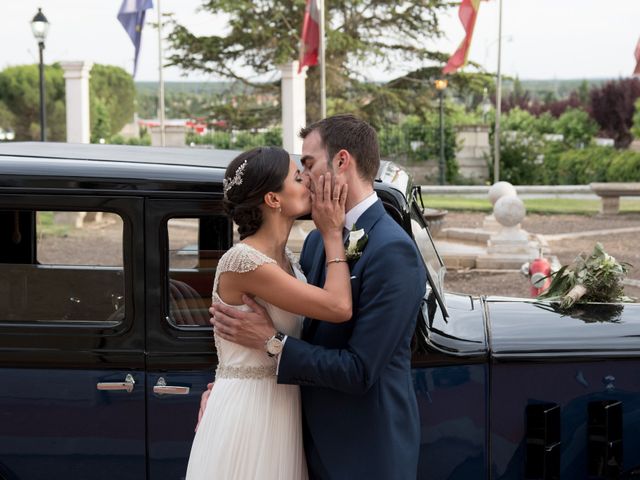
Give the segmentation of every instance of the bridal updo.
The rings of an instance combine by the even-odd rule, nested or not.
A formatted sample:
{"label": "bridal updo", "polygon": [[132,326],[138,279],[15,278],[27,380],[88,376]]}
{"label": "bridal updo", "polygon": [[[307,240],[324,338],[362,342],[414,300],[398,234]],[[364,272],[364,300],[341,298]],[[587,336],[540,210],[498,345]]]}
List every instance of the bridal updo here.
{"label": "bridal updo", "polygon": [[225,211],[238,226],[239,235],[241,240],[257,232],[263,222],[261,206],[267,193],[280,191],[289,172],[290,162],[289,154],[284,149],[277,147],[258,147],[241,154],[232,161],[226,169],[224,187],[225,191],[224,202]]}

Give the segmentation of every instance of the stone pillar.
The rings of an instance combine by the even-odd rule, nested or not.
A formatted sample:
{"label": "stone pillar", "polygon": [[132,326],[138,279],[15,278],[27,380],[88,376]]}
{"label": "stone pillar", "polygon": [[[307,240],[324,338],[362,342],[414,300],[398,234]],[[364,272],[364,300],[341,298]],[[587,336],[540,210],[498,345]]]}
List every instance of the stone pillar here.
{"label": "stone pillar", "polygon": [[282,124],[283,148],[290,153],[297,154],[302,154],[302,140],[298,135],[300,129],[306,126],[306,109],[305,90],[306,68],[298,75],[298,61],[294,61],[283,65],[279,66],[282,74],[281,87]]}
{"label": "stone pillar", "polygon": [[66,113],[67,142],[72,143],[90,143],[90,118],[89,95],[89,73],[93,65],[91,62],[79,61],[60,62],[64,71],[65,85]]}

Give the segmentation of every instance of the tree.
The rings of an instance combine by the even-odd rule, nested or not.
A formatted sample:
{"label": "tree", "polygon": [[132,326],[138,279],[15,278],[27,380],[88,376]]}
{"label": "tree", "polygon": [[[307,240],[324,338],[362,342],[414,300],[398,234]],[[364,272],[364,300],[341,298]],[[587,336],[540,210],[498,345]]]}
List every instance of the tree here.
{"label": "tree", "polygon": [[[327,65],[327,96],[334,100],[328,104],[331,113],[363,105],[349,93],[364,78],[358,73],[364,66],[374,66],[378,69],[393,69],[404,63],[419,63],[430,60],[442,63],[448,56],[424,47],[441,35],[439,27],[439,14],[451,4],[448,0],[416,0],[400,3],[395,0],[330,0],[326,3]],[[167,39],[173,51],[169,56],[169,63],[180,67],[186,71],[200,71],[250,84],[256,88],[277,91],[279,85],[254,82],[245,72],[249,69],[256,76],[273,72],[277,66],[297,58],[299,50],[299,34],[305,7],[305,0],[203,0],[202,9],[214,13],[223,13],[228,19],[229,28],[225,35],[197,36],[172,19],[172,30]],[[307,109],[310,120],[319,119],[319,71],[313,66],[308,72],[307,89]]]}
{"label": "tree", "polygon": [[608,82],[601,87],[591,90],[591,113],[594,120],[598,123],[603,134],[614,139],[616,148],[626,148],[631,142],[633,137],[630,130],[633,123],[634,103],[640,96],[640,80],[632,78]]}
{"label": "tree", "polygon": [[[135,107],[135,87],[131,75],[121,68],[113,66],[96,64],[92,67],[90,81],[90,112],[92,137],[108,138],[117,133],[128,123],[132,121]],[[105,132],[105,126],[108,122],[109,132]],[[100,132],[96,132],[96,128],[100,128]]]}
{"label": "tree", "polygon": [[634,106],[635,106],[635,112],[633,116],[633,126],[631,131],[634,137],[636,138],[640,138],[640,98],[638,99],[637,99]]}
{"label": "tree", "polygon": [[11,111],[6,105],[3,101],[0,101],[0,128],[5,129],[3,130],[13,129],[16,121],[15,115]]}
{"label": "tree", "polygon": [[[133,117],[135,91],[131,76],[119,67],[94,65],[91,71],[90,86],[90,103],[92,132],[98,119],[102,117],[102,129],[106,119],[111,126],[109,136],[118,131]],[[24,65],[7,68],[0,72],[0,100],[14,117],[14,128],[17,140],[36,140],[40,138],[39,111],[40,107],[39,92],[39,74],[37,65]],[[47,141],[66,141],[66,133],[65,82],[62,67],[58,64],[45,66],[45,95],[47,127]],[[102,104],[106,111],[99,114],[96,110],[98,102]]]}
{"label": "tree", "polygon": [[[40,128],[39,115],[40,109],[38,65],[25,65],[6,68],[0,74],[0,99],[14,116],[14,128],[16,140],[36,140],[40,138]],[[47,139],[53,141],[64,141],[66,137],[66,123],[64,101],[64,81],[62,68],[57,64],[45,66],[45,109],[47,117]]]}
{"label": "tree", "polygon": [[109,113],[102,100],[98,98],[94,98],[94,115],[92,115],[93,125],[91,132],[91,143],[97,143],[102,139],[106,140],[110,139],[113,135],[111,128]]}

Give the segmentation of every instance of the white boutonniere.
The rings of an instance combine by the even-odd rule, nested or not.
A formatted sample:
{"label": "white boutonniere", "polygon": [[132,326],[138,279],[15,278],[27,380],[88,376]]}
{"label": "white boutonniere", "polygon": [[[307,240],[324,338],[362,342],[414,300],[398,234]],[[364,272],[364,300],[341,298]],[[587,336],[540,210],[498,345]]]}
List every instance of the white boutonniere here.
{"label": "white boutonniere", "polygon": [[349,232],[348,243],[345,251],[347,260],[354,260],[359,259],[366,244],[368,240],[368,237],[365,233],[363,229],[355,230],[355,224],[351,232]]}

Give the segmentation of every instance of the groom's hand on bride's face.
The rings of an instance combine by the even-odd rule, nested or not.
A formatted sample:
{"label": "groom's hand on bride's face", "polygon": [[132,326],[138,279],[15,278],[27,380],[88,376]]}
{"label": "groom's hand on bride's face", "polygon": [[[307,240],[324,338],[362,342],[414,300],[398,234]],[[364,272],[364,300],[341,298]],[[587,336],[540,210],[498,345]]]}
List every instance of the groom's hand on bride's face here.
{"label": "groom's hand on bride's face", "polygon": [[242,311],[222,304],[214,304],[209,310],[213,317],[211,322],[215,329],[216,334],[223,339],[251,348],[261,350],[265,350],[265,342],[276,333],[271,320],[265,309],[250,298],[245,295],[242,301],[251,308],[251,312]]}

